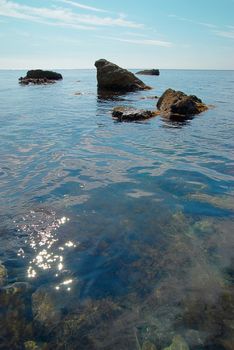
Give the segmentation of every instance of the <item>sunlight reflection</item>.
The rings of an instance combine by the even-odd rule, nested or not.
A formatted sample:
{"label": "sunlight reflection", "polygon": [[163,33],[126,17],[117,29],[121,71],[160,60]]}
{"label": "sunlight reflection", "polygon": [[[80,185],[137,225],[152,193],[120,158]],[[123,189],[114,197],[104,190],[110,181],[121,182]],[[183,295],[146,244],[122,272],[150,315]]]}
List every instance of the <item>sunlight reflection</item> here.
{"label": "sunlight reflection", "polygon": [[[36,278],[40,271],[51,270],[55,270],[55,277],[58,277],[64,270],[64,259],[63,254],[66,249],[74,248],[78,245],[70,240],[69,240],[58,247],[57,245],[59,240],[56,231],[70,220],[65,215],[58,219],[54,212],[50,212],[43,210],[37,211],[30,211],[30,213],[21,218],[22,223],[17,225],[17,231],[27,234],[27,238],[25,241],[33,250],[36,254],[29,262],[27,273],[28,278]],[[21,247],[18,251],[18,256],[25,258],[25,252]],[[72,283],[72,279],[68,279],[61,283],[65,285]]]}

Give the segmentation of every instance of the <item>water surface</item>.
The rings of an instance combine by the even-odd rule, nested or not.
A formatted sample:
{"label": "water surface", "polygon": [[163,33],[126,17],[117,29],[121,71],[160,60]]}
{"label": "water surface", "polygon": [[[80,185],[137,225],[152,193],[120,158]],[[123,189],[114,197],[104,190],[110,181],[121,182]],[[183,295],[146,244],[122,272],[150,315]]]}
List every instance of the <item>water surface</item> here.
{"label": "water surface", "polygon": [[[64,80],[53,85],[39,86],[19,86],[16,80],[26,72],[20,71],[0,71],[0,214],[1,218],[0,237],[0,259],[8,271],[8,283],[29,282],[31,287],[29,297],[22,302],[27,309],[27,315],[20,313],[13,317],[19,323],[24,319],[25,325],[20,334],[11,329],[11,317],[7,312],[14,303],[10,299],[3,314],[7,319],[0,334],[4,344],[8,344],[10,335],[18,333],[17,341],[12,339],[11,348],[24,349],[24,341],[33,340],[50,349],[81,349],[145,349],[152,343],[160,350],[170,345],[176,337],[186,342],[191,349],[231,349],[233,344],[233,256],[234,240],[232,230],[234,201],[233,196],[234,167],[233,162],[234,71],[162,70],[159,77],[141,76],[146,84],[152,86],[154,90],[132,93],[107,99],[97,95],[95,70],[63,70]],[[196,95],[213,108],[185,123],[170,122],[158,116],[145,122],[119,123],[111,118],[111,109],[119,104],[150,109],[155,108],[158,97],[169,87]],[[32,325],[32,330],[28,331],[28,324]]]}

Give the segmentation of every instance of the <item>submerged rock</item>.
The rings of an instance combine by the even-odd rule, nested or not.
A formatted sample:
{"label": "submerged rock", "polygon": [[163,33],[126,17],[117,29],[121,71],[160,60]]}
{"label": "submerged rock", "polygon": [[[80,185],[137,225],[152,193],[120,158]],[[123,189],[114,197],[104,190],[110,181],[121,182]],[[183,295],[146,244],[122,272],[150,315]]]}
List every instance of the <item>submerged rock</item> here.
{"label": "submerged rock", "polygon": [[152,111],[148,110],[142,110],[128,107],[120,106],[119,107],[115,107],[112,112],[112,117],[118,120],[119,121],[130,121],[145,120],[151,118],[156,115],[156,113]]}
{"label": "submerged rock", "polygon": [[168,347],[163,349],[166,350],[189,350],[189,347],[185,340],[179,335],[173,337],[172,344]]}
{"label": "submerged rock", "polygon": [[142,350],[157,350],[155,345],[151,342],[149,341],[145,341],[142,346]]}
{"label": "submerged rock", "polygon": [[159,99],[157,103],[157,107],[160,111],[163,116],[168,117],[172,119],[178,119],[176,118],[186,119],[190,117],[200,113],[207,110],[208,108],[200,99],[193,95],[187,95],[180,91],[176,91],[172,89],[167,89]]}
{"label": "submerged rock", "polygon": [[6,283],[7,279],[7,270],[5,266],[0,262],[0,287],[2,286]]}
{"label": "submerged rock", "polygon": [[49,84],[53,83],[58,80],[62,80],[63,78],[61,74],[56,72],[51,71],[37,70],[31,70],[29,71],[28,71],[25,77],[20,77],[19,79],[19,83],[25,85],[34,84],[38,85],[43,84]]}
{"label": "submerged rock", "polygon": [[150,87],[146,85],[131,72],[127,70],[120,67],[119,66],[104,59],[101,59],[97,61],[96,60],[95,65],[97,69],[97,73],[98,89],[101,89],[113,91],[127,92],[139,90],[143,90],[150,89]]}
{"label": "submerged rock", "polygon": [[60,294],[53,290],[45,287],[40,287],[33,293],[32,298],[32,309],[34,321],[37,326],[37,328],[44,331],[49,332],[59,323],[62,317],[62,311],[63,305]]}
{"label": "submerged rock", "polygon": [[25,350],[39,350],[39,349],[35,341],[26,341],[24,344]]}
{"label": "submerged rock", "polygon": [[137,74],[146,75],[150,75],[159,76],[160,74],[159,69],[151,69],[149,70],[142,70],[136,73]]}
{"label": "submerged rock", "polygon": [[29,284],[24,282],[16,282],[16,283],[0,288],[0,329],[1,349],[21,349],[23,345],[24,340],[32,338],[32,330],[31,317],[30,302],[31,288]]}

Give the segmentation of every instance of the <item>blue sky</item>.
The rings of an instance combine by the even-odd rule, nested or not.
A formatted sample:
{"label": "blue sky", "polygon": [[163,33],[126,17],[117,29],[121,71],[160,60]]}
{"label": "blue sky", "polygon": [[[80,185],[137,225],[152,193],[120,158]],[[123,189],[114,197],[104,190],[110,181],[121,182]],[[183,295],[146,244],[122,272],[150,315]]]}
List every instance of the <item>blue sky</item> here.
{"label": "blue sky", "polygon": [[42,68],[54,69],[65,68],[92,68],[95,60],[101,58],[105,58],[125,67],[138,68],[234,69],[234,0],[116,0],[50,0],[0,0],[0,69],[12,68],[17,69]]}

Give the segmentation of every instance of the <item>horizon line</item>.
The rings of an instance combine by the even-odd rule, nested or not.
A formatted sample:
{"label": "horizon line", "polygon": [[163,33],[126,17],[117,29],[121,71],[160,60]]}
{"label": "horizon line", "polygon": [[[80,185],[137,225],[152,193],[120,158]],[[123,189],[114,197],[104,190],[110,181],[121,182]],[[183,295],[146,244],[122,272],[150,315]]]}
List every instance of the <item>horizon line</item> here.
{"label": "horizon line", "polygon": [[[27,70],[25,71],[32,70],[40,69],[45,70],[96,70],[96,68],[87,67],[81,68],[61,68],[63,67],[57,68],[52,68],[48,67],[50,68],[0,68],[0,71],[8,71],[10,70],[12,71]],[[158,68],[156,69],[163,70],[196,70],[223,71],[234,71],[234,68]],[[123,69],[130,69],[134,70],[145,69],[151,69],[153,68],[137,67],[126,67]]]}

